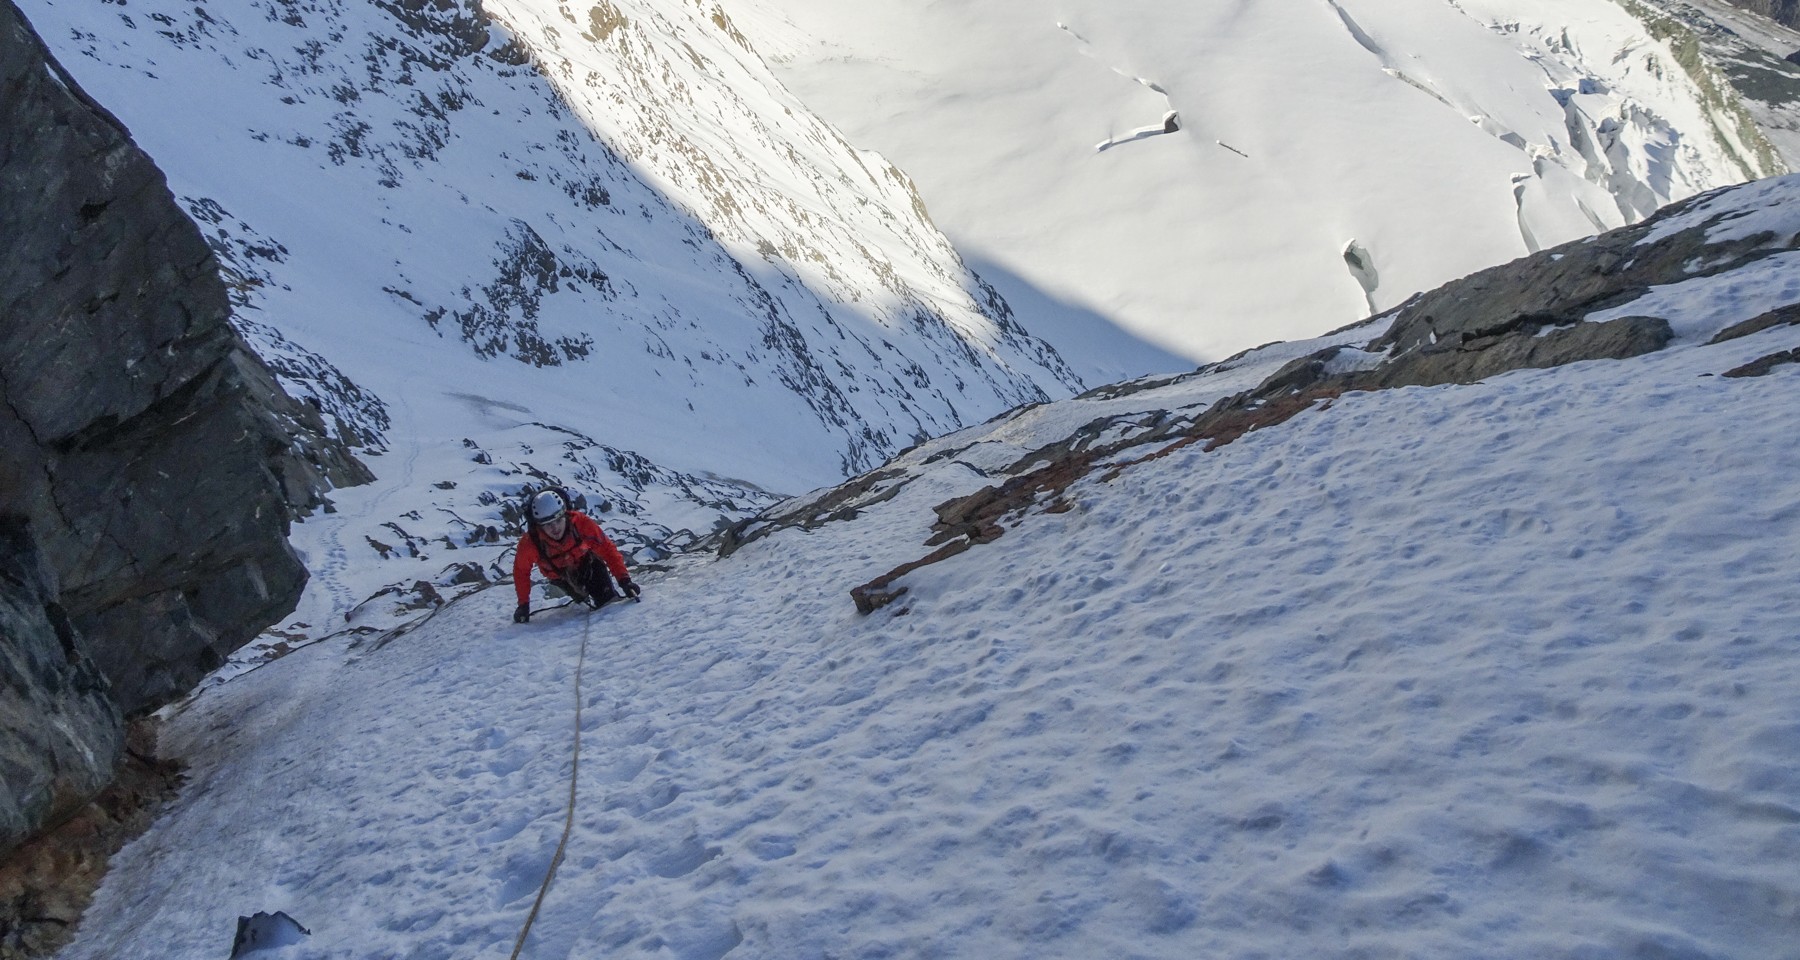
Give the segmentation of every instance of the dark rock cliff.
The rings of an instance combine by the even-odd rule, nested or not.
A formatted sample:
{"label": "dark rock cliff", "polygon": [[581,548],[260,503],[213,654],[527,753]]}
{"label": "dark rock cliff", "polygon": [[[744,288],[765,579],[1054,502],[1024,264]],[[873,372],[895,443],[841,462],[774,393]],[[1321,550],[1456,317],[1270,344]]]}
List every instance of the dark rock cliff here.
{"label": "dark rock cliff", "polygon": [[0,517],[0,639],[0,680],[0,783],[0,852],[41,824],[72,812],[105,785],[120,754],[123,738],[118,710],[111,701],[99,670],[87,656],[56,599],[55,583],[19,517]]}
{"label": "dark rock cliff", "polygon": [[330,481],[362,472],[347,453],[324,440],[318,412],[287,397],[230,325],[227,296],[213,254],[176,204],[161,174],[111,115],[90,100],[51,58],[11,0],[0,0],[0,630],[0,855],[43,822],[92,795],[109,777],[120,747],[120,718],[169,702],[296,603],[307,574],[285,541],[290,510],[320,504]]}

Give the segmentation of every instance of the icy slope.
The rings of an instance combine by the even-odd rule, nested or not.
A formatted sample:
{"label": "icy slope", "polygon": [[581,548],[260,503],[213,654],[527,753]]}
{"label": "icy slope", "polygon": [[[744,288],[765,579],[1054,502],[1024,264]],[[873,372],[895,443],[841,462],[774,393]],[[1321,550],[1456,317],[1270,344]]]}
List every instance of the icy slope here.
{"label": "icy slope", "polygon": [[[241,326],[296,391],[328,412],[342,434],[376,453],[377,490],[340,498],[340,514],[301,534],[323,589],[341,594],[309,619],[333,616],[389,581],[448,583],[492,559],[459,554],[508,524],[500,502],[546,474],[579,485],[613,507],[613,527],[637,549],[723,522],[783,491],[800,491],[876,465],[902,447],[1025,402],[1072,394],[1082,381],[1051,345],[1033,335],[933,226],[905,174],[851,144],[788,95],[721,12],[671,0],[605,2],[578,10],[544,0],[493,2],[266,0],[233,4],[27,0],[22,7],[71,72],[132,130],[219,250],[238,289]],[[351,586],[342,570],[368,571],[383,557],[408,561]],[[1089,339],[1142,359],[1149,352],[1093,330]]]}
{"label": "icy slope", "polygon": [[[1193,376],[1125,384],[1023,411],[921,446],[854,484],[780,505],[723,560],[692,554],[645,578],[645,603],[509,623],[510,591],[480,592],[391,640],[315,645],[208,690],[170,722],[167,743],[194,761],[195,783],[173,811],[121,856],[66,959],[213,956],[237,914],[283,909],[314,931],[280,958],[502,956],[519,936],[563,832],[578,701],[582,743],[569,845],[523,953],[537,958],[1414,956],[1592,958],[1800,957],[1800,792],[1799,637],[1800,451],[1792,441],[1800,367],[1800,287],[1792,280],[1800,177],[1708,197],[1637,231],[1534,258],[1527,270],[1635,250],[1666,274],[1605,310],[1482,335],[1450,328],[1438,344],[1412,341],[1417,311],[1402,311],[1327,339],[1261,349]],[[1273,410],[1284,378],[1370,376],[1414,357],[1526,349],[1647,314],[1666,322],[1667,347],[1647,355],[1496,374],[1477,383],[1335,394],[1217,446],[1161,441],[1124,449],[1002,519],[1003,533],[900,579],[907,591],[869,617],[855,614],[847,591],[921,555],[945,507],[1084,443],[1157,437],[1261,383]],[[1577,298],[1576,285],[1526,284],[1522,295]]]}
{"label": "icy slope", "polygon": [[1598,0],[1336,0],[1296,4],[959,0],[855,6],[813,0],[724,0],[745,31],[779,59],[781,75],[808,105],[911,172],[950,237],[974,257],[995,262],[1053,294],[1203,360],[1269,341],[1317,335],[1473,270],[1638,219],[1674,198],[1782,170],[1719,76],[1658,25],[1652,8]]}

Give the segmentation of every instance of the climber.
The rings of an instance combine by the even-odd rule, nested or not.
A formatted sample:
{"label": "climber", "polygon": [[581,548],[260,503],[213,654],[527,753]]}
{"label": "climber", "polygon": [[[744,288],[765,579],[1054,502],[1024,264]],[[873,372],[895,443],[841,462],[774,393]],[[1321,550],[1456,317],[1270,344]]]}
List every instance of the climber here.
{"label": "climber", "polygon": [[[547,489],[537,493],[527,504],[527,529],[518,546],[514,564],[514,580],[518,603],[514,616],[514,623],[530,622],[530,572],[534,563],[550,582],[576,600],[598,608],[622,595],[636,599],[642,590],[631,580],[621,553],[593,520],[572,508],[567,494],[559,489]],[[607,570],[618,583],[617,593]]]}

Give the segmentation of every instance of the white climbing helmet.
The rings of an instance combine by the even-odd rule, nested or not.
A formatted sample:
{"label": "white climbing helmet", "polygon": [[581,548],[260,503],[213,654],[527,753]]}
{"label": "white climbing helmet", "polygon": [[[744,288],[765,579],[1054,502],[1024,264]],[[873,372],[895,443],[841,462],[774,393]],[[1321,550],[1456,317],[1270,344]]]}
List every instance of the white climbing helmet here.
{"label": "white climbing helmet", "polygon": [[564,499],[554,491],[544,490],[536,494],[531,501],[530,511],[533,522],[540,525],[549,523],[564,516],[566,512],[566,505]]}

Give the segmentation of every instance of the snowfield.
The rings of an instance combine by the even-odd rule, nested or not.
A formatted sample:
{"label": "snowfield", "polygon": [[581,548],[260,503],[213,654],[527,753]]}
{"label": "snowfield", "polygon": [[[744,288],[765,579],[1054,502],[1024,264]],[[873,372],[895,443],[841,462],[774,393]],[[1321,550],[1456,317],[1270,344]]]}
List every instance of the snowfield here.
{"label": "snowfield", "polygon": [[[1353,394],[1208,453],[1196,445],[1067,490],[1068,513],[1033,513],[998,540],[905,576],[903,598],[867,617],[854,613],[848,588],[923,554],[933,506],[983,483],[970,464],[1016,456],[1099,411],[1200,405],[1318,344],[1283,345],[1222,372],[1134,394],[1045,405],[920,447],[893,464],[918,478],[856,519],[767,535],[720,561],[691,555],[643,578],[645,601],[588,614],[544,609],[525,627],[510,623],[511,590],[475,593],[387,644],[320,643],[209,689],[170,720],[164,743],[193,762],[193,783],[172,811],[119,857],[66,959],[220,957],[238,915],[283,909],[313,932],[271,959],[503,957],[518,939],[562,836],[580,705],[578,790],[566,852],[520,956],[541,958],[1126,957],[1800,958],[1800,594],[1800,454],[1791,429],[1800,365],[1745,380],[1716,375],[1793,343],[1792,326],[1709,347],[1696,324],[1672,348],[1643,358],[1506,374],[1478,385]],[[1709,324],[1758,313],[1781,289],[1763,283]]]}
{"label": "snowfield", "polygon": [[[1214,360],[1259,343],[1316,336],[1484,267],[1643,219],[1660,206],[1708,189],[1785,171],[1715,71],[1688,58],[1659,20],[1665,0],[1335,0],[1302,4],[1146,0],[904,0],[871,6],[823,0],[720,0],[799,98],[858,143],[879,151],[915,178],[938,223],[965,254],[1006,268],[984,271],[1007,296],[1035,287],[1069,312],[1103,316],[1194,360]],[[1052,309],[1036,327],[1058,344],[1064,318]],[[1162,133],[1172,112],[1180,128]]]}

